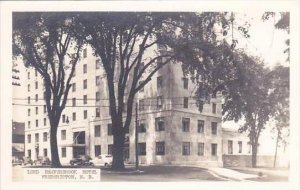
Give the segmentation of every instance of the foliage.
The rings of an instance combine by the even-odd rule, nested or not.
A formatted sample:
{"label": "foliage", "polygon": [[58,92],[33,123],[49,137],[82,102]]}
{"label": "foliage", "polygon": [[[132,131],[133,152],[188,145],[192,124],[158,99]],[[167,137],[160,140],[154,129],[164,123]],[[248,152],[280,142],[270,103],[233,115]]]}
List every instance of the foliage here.
{"label": "foliage", "polygon": [[272,101],[273,99],[272,105],[274,105],[274,110],[273,119],[274,117],[276,127],[275,128],[278,133],[279,142],[283,143],[285,146],[288,142],[289,134],[289,91],[290,93],[289,86],[289,67],[277,66],[268,74],[268,79],[272,90],[270,96]]}
{"label": "foliage", "polygon": [[[290,33],[290,13],[288,12],[282,12],[278,13],[272,12],[265,12],[262,17],[263,20],[265,21],[271,19],[269,18],[273,18],[274,20],[274,27],[277,29],[287,31],[285,32]],[[285,45],[288,47],[284,50],[284,53],[288,55],[287,59],[286,60],[288,63],[290,60],[290,39],[286,39],[285,41]],[[280,17],[279,19],[275,21],[275,17],[276,15],[280,15]]]}
{"label": "foliage", "polygon": [[[215,42],[217,37],[215,30],[216,25],[222,26],[224,31],[228,30],[228,24],[227,13],[182,13],[140,12],[136,13],[120,12],[104,12],[100,13],[78,13],[78,22],[82,31],[78,33],[78,38],[84,39],[94,49],[95,55],[100,58],[105,71],[109,93],[109,100],[112,122],[114,139],[113,164],[113,169],[120,169],[124,168],[123,157],[124,132],[128,130],[132,117],[132,112],[134,100],[136,93],[146,85],[157,71],[169,63],[179,62],[189,64],[200,64],[199,59],[201,59],[201,51],[205,51],[209,48],[215,48]],[[201,72],[210,69],[209,65],[201,64],[202,68]],[[126,111],[124,124],[122,118],[124,110]],[[128,106],[125,110],[123,106]]]}
{"label": "foliage", "polygon": [[80,53],[83,42],[77,39],[74,34],[75,29],[73,19],[68,13],[43,13],[37,12],[31,13],[15,12],[13,15],[13,55],[16,57],[20,56],[26,67],[34,68],[40,75],[43,78],[45,87],[44,96],[51,128],[50,129],[50,137],[52,166],[56,167],[60,167],[56,138],[57,129],[62,111],[64,110],[71,85],[70,83],[77,63],[80,57]]}

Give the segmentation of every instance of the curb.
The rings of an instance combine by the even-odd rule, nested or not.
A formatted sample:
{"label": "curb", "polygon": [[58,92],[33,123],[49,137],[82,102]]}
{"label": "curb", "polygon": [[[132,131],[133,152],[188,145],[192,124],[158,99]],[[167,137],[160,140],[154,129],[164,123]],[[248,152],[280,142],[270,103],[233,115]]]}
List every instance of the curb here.
{"label": "curb", "polygon": [[122,174],[140,174],[145,172],[140,170],[130,171],[107,171],[103,170],[105,171],[101,170],[101,172],[106,173]]}

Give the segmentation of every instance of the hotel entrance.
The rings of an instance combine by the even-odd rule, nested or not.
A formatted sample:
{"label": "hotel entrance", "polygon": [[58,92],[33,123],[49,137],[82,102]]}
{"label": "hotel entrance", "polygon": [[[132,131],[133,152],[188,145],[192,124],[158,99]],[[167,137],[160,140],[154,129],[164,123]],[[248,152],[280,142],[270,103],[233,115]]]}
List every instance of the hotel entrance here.
{"label": "hotel entrance", "polygon": [[74,132],[73,135],[73,158],[75,158],[79,156],[80,155],[86,155],[85,138],[85,131],[77,131],[79,132]]}

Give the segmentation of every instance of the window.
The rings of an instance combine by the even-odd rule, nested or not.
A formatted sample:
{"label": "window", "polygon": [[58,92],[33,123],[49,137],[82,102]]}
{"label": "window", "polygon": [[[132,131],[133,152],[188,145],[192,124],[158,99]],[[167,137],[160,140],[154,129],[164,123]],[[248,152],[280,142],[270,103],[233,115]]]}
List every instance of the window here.
{"label": "window", "polygon": [[72,98],[72,106],[75,107],[76,105],[76,98]]}
{"label": "window", "polygon": [[76,68],[74,68],[73,75],[74,78],[76,75]]}
{"label": "window", "polygon": [[146,125],[144,123],[140,123],[138,132],[141,133],[145,133],[146,131]]}
{"label": "window", "polygon": [[47,120],[48,119],[44,118],[44,123],[43,121],[45,127],[47,124]]}
{"label": "window", "polygon": [[[144,92],[144,88],[143,86],[140,90],[140,92]],[[139,85],[141,85],[141,83],[145,82],[142,80],[143,81],[139,81]]]}
{"label": "window", "polygon": [[228,140],[228,154],[233,154],[233,141],[232,140]]}
{"label": "window", "polygon": [[211,122],[211,131],[212,135],[217,135],[217,122]]}
{"label": "window", "polygon": [[44,107],[44,113],[48,112],[47,111],[47,108],[45,104],[43,107]]}
{"label": "window", "polygon": [[62,116],[62,123],[65,123],[65,120],[66,118],[64,113]]}
{"label": "window", "polygon": [[28,84],[28,92],[30,92],[30,84]]}
{"label": "window", "polygon": [[216,104],[214,103],[212,103],[212,113],[216,114],[214,113],[216,113]]}
{"label": "window", "polygon": [[47,151],[47,149],[45,147],[43,150],[43,156],[46,157],[48,156]]}
{"label": "window", "polygon": [[157,89],[164,87],[163,86],[163,78],[164,77],[160,76],[158,77],[157,78]]}
{"label": "window", "polygon": [[190,119],[188,118],[183,118],[182,121],[182,131],[185,132],[189,132],[190,130]]}
{"label": "window", "polygon": [[73,83],[72,86],[72,92],[75,92],[76,90],[76,83]]}
{"label": "window", "polygon": [[61,140],[66,140],[66,130],[61,130]]}
{"label": "window", "polygon": [[96,145],[94,146],[95,150],[95,157],[96,157],[100,155],[101,155],[101,145]]}
{"label": "window", "polygon": [[165,142],[156,142],[156,155],[165,155]]}
{"label": "window", "polygon": [[87,64],[83,64],[83,73],[87,73]]}
{"label": "window", "polygon": [[100,61],[101,60],[97,59],[95,65],[96,65],[96,69],[99,69],[100,67]]}
{"label": "window", "polygon": [[83,104],[87,104],[87,95],[84,95],[83,98]]}
{"label": "window", "polygon": [[[162,64],[162,60],[163,62],[162,57],[158,57],[157,59],[157,63],[158,65]],[[159,45],[158,48],[160,49],[162,46]]]}
{"label": "window", "polygon": [[71,56],[72,59],[75,59],[76,57],[76,53],[72,53]]}
{"label": "window", "polygon": [[139,110],[142,111],[145,109],[144,104],[144,99],[140,99],[142,100],[139,100]]}
{"label": "window", "polygon": [[188,97],[184,97],[183,102],[183,106],[184,108],[188,108],[188,103],[189,105],[188,100],[189,100]]}
{"label": "window", "polygon": [[83,51],[83,57],[86,58],[87,56],[87,51],[86,47]]}
{"label": "window", "polygon": [[31,158],[31,150],[29,149],[28,151],[27,149],[28,157]]}
{"label": "window", "polygon": [[30,72],[27,73],[27,78],[30,79]]}
{"label": "window", "polygon": [[87,89],[87,79],[86,79],[84,80],[83,81],[83,89]]}
{"label": "window", "polygon": [[127,112],[127,102],[123,102],[123,107],[122,112],[126,114]]}
{"label": "window", "polygon": [[211,144],[211,155],[213,156],[217,156],[217,144]]}
{"label": "window", "polygon": [[189,155],[190,155],[190,142],[183,142],[182,147],[182,155],[186,155],[184,156]]}
{"label": "window", "polygon": [[96,96],[95,94],[96,98],[97,103],[99,100],[100,102],[100,92],[96,92]]}
{"label": "window", "polygon": [[145,64],[144,62],[141,62],[139,66],[139,70],[138,68],[139,73],[142,72],[143,68],[144,70]]}
{"label": "window", "polygon": [[[130,133],[129,132],[129,127],[127,127],[124,129],[126,134]],[[129,136],[128,138],[128,143],[129,141]]]}
{"label": "window", "polygon": [[36,120],[36,127],[38,127],[38,120]]}
{"label": "window", "polygon": [[35,133],[35,143],[38,143],[39,141],[39,133]]}
{"label": "window", "polygon": [[66,156],[66,148],[65,147],[60,150],[62,151],[61,154],[64,159]]}
{"label": "window", "polygon": [[28,99],[28,104],[30,104],[30,97],[26,98]]}
{"label": "window", "polygon": [[138,155],[146,155],[146,143],[138,143]]}
{"label": "window", "polygon": [[27,136],[27,142],[30,143],[31,143],[31,135],[29,133]]}
{"label": "window", "polygon": [[198,133],[204,133],[204,120],[198,120],[198,130],[197,128]]}
{"label": "window", "polygon": [[28,109],[28,116],[32,115],[31,114],[31,109]]}
{"label": "window", "polygon": [[35,107],[36,116],[38,113],[38,107]]}
{"label": "window", "polygon": [[247,142],[248,153],[250,154],[252,149],[252,146],[250,142]]}
{"label": "window", "polygon": [[242,141],[238,141],[238,144],[239,148],[238,153],[242,153]]}
{"label": "window", "polygon": [[76,112],[73,112],[72,115],[72,120],[75,121],[76,121]]}
{"label": "window", "polygon": [[96,117],[100,117],[100,108],[96,108]]}
{"label": "window", "polygon": [[29,120],[27,124],[28,128],[32,127],[31,126],[31,122]]}
{"label": "window", "polygon": [[163,102],[163,97],[161,96],[157,96],[157,108],[162,108]]}
{"label": "window", "polygon": [[36,94],[35,96],[35,100],[37,103],[38,99],[38,94]]}
{"label": "window", "polygon": [[96,81],[95,79],[96,85],[98,85],[100,84],[100,76],[96,76]]}
{"label": "window", "polygon": [[204,143],[198,143],[198,156],[203,156],[204,154]]}
{"label": "window", "polygon": [[100,137],[101,135],[101,126],[99,125],[95,125],[94,128],[95,132],[94,133],[95,137]]}
{"label": "window", "polygon": [[35,89],[38,89],[38,82],[36,80],[35,85]]}
{"label": "window", "polygon": [[43,142],[47,142],[48,134],[47,132],[43,132]]}
{"label": "window", "polygon": [[184,89],[188,89],[188,78],[183,78],[183,87]]}
{"label": "window", "polygon": [[83,116],[84,114],[84,119],[87,119],[88,115],[88,114],[87,110],[84,110]]}
{"label": "window", "polygon": [[35,75],[37,78],[38,74],[37,70],[35,70],[35,71]]}
{"label": "window", "polygon": [[107,125],[108,129],[108,134],[109,136],[113,135],[112,126],[112,124],[109,124]]}
{"label": "window", "polygon": [[113,144],[109,144],[108,147],[108,154],[112,155],[113,153]]}
{"label": "window", "polygon": [[158,118],[156,118],[155,121],[155,127],[156,131],[164,131],[165,129],[164,122],[164,118],[162,117]]}

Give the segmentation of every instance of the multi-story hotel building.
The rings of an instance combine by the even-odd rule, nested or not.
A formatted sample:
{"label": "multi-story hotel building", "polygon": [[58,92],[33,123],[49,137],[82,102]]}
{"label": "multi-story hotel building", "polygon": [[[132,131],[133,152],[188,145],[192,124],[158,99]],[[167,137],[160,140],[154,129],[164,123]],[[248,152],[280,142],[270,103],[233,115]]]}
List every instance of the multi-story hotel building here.
{"label": "multi-story hotel building", "polygon": [[[195,86],[188,77],[184,77],[180,64],[169,64],[158,71],[149,83],[136,95],[136,99],[139,103],[138,116],[139,123],[138,134],[138,150],[140,163],[149,164],[194,164],[201,165],[222,166],[222,140],[221,117],[221,98],[212,98],[211,102],[204,105],[204,110],[200,114],[193,98]],[[94,157],[100,154],[112,154],[113,140],[108,100],[108,93],[105,74],[98,59],[92,55],[91,49],[84,49],[81,61],[77,66],[75,74],[72,80],[72,88],[69,93],[67,105],[62,115],[57,133],[59,155],[62,164],[66,164],[74,157],[85,154]],[[26,106],[28,119],[25,131],[25,155],[35,160],[38,156],[50,156],[49,125],[45,103],[43,99],[43,81],[35,70],[29,68],[27,75],[27,104],[31,106]],[[135,162],[135,114],[134,112],[131,126],[127,135],[124,151],[125,159],[129,162]]]}

